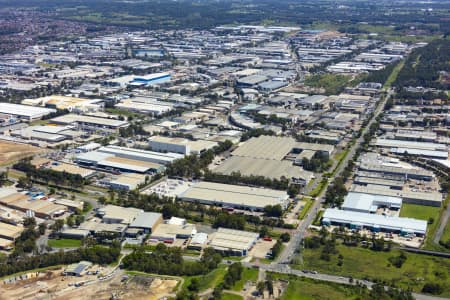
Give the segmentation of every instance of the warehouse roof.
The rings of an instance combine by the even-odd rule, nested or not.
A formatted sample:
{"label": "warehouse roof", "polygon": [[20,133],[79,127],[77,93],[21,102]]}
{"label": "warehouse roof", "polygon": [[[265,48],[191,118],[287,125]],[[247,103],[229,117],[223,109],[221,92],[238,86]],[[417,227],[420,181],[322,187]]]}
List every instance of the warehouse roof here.
{"label": "warehouse roof", "polygon": [[219,228],[217,232],[214,235],[210,243],[210,246],[216,249],[220,249],[227,250],[231,249],[234,250],[249,250],[253,245],[259,237],[258,233],[230,229],[224,228]]}
{"label": "warehouse roof", "polygon": [[418,149],[422,150],[441,151],[448,151],[448,147],[446,146],[447,145],[427,142],[408,141],[400,140],[389,139],[377,138],[375,144],[376,146],[383,147],[395,148]]}
{"label": "warehouse roof", "polygon": [[31,118],[35,118],[43,116],[51,113],[52,112],[56,112],[56,110],[54,109],[45,108],[25,105],[16,104],[8,103],[0,103],[0,113],[17,115],[20,116],[25,116]]}
{"label": "warehouse roof", "polygon": [[86,123],[108,126],[117,127],[123,127],[128,126],[128,122],[114,119],[102,118],[82,115],[72,114],[69,114],[61,116],[52,119],[52,121],[57,123],[64,124],[71,124],[79,122]]}
{"label": "warehouse roof", "polygon": [[232,156],[213,171],[215,172],[229,175],[234,172],[239,172],[245,176],[255,175],[258,176],[262,176],[273,179],[279,179],[283,176],[288,179],[302,179],[308,182],[313,177],[313,172],[305,171],[300,167],[292,165],[292,161],[280,161],[246,157]]}
{"label": "warehouse roof", "polygon": [[335,209],[326,209],[323,215],[323,220],[327,219],[332,222],[347,224],[359,224],[363,226],[370,227],[378,226],[385,229],[397,231],[411,231],[422,234],[426,234],[427,225],[427,221],[414,219],[388,216],[350,211]]}
{"label": "warehouse roof", "polygon": [[181,194],[179,198],[190,199],[195,199],[200,201],[204,201],[221,203],[263,208],[268,205],[275,205],[279,204],[283,206],[288,198],[288,194],[284,191],[261,188],[224,184],[208,182],[198,182],[186,191]]}
{"label": "warehouse roof", "polygon": [[107,218],[110,219],[114,219],[121,220],[121,223],[128,224],[130,224],[137,216],[143,212],[141,209],[134,208],[130,207],[124,207],[112,205],[106,205],[106,206],[98,209],[98,213],[101,215],[103,219]]}
{"label": "warehouse roof", "polygon": [[13,225],[1,222],[0,223],[0,236],[6,237],[13,240],[19,237],[21,233],[24,229],[23,227]]}
{"label": "warehouse roof", "polygon": [[394,190],[387,187],[375,185],[362,186],[358,185],[353,185],[350,190],[354,192],[364,193],[387,196],[400,197],[403,199],[412,199],[442,203],[442,194],[438,192],[419,192]]}
{"label": "warehouse roof", "polygon": [[361,193],[351,192],[346,195],[343,205],[342,206],[343,209],[349,209],[360,210],[371,211],[374,206],[385,205],[400,208],[402,204],[402,199],[398,197],[386,196],[369,194]]}
{"label": "warehouse roof", "polygon": [[297,143],[294,138],[287,137],[265,136],[259,136],[261,137],[256,137],[249,140],[232,152],[232,156],[238,156],[258,158],[266,159],[281,160],[289,153]]}
{"label": "warehouse roof", "polygon": [[136,219],[128,226],[130,227],[143,228],[154,229],[155,225],[161,220],[162,220],[162,214],[158,213],[150,212],[145,212],[140,214],[136,217]]}

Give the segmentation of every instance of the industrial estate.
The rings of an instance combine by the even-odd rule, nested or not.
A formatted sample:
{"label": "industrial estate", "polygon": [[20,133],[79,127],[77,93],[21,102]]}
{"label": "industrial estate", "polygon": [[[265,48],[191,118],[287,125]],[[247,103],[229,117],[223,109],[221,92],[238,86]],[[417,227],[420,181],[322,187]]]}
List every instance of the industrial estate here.
{"label": "industrial estate", "polygon": [[[271,22],[227,23],[188,28],[142,27],[105,22],[105,28],[97,28],[96,14],[91,12],[92,32],[9,47],[0,57],[0,299],[342,299],[441,299],[450,296],[450,157],[449,85],[450,45],[448,24],[381,19],[371,22],[306,24],[280,20],[280,24]],[[398,9],[448,20],[448,3],[438,2],[415,3]],[[335,9],[352,13],[346,0]],[[87,21],[60,16],[62,22]],[[375,12],[388,15],[383,3]]]}

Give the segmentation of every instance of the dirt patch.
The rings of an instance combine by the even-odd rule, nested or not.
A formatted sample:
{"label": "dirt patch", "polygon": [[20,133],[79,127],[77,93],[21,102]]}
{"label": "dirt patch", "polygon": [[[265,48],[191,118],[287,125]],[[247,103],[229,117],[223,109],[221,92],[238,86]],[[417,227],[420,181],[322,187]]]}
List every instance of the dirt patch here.
{"label": "dirt patch", "polygon": [[[159,299],[163,297],[174,296],[174,290],[178,283],[176,279],[162,279],[157,277],[143,276],[126,276],[124,272],[120,270],[116,270],[110,278],[106,280],[100,280],[98,275],[86,275],[81,277],[63,276],[61,275],[63,268],[55,271],[42,272],[29,279],[17,281],[14,283],[3,284],[0,281],[0,300],[18,299],[31,300],[57,299],[64,300],[70,299],[85,300],[131,299],[154,300]],[[102,268],[100,273],[107,274],[112,270]]]}
{"label": "dirt patch", "polygon": [[16,143],[5,141],[0,141],[0,165],[5,165],[29,156],[44,152],[44,150],[40,148],[25,144]]}

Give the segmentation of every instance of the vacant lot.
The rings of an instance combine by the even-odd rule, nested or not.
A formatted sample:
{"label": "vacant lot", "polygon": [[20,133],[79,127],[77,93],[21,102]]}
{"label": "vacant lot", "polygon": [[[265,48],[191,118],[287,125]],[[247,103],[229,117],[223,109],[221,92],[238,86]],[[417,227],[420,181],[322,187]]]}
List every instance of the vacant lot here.
{"label": "vacant lot", "polygon": [[440,208],[438,207],[427,206],[414,204],[404,203],[401,208],[400,215],[402,217],[417,218],[415,219],[427,220],[431,217],[435,220],[437,220],[439,214]]}
{"label": "vacant lot", "polygon": [[54,239],[50,239],[49,241],[48,239],[48,244],[50,247],[57,248],[76,248],[81,246],[81,240],[71,239],[60,239],[58,240]]}
{"label": "vacant lot", "polygon": [[31,156],[44,151],[45,150],[29,145],[16,143],[4,141],[0,141],[0,165],[4,165],[9,164],[26,157]]}
{"label": "vacant lot", "polygon": [[379,279],[394,283],[399,286],[405,288],[409,287],[418,293],[422,288],[425,282],[430,282],[439,283],[442,287],[444,292],[440,296],[450,296],[450,260],[448,259],[412,253],[405,253],[407,258],[403,265],[399,268],[392,265],[389,261],[389,257],[398,257],[401,251],[395,250],[388,252],[379,252],[359,247],[350,247],[338,245],[337,250],[343,257],[343,262],[342,266],[338,266],[338,255],[332,255],[330,261],[320,260],[321,249],[306,249],[302,252],[304,264],[295,267],[302,269],[316,270],[320,272],[345,276],[352,276],[355,278],[360,278]]}

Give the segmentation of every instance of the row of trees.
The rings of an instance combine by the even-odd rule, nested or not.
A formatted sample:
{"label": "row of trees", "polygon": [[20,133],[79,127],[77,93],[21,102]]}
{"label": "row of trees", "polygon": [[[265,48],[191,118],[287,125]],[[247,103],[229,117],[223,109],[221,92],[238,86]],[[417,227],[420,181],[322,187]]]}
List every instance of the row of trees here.
{"label": "row of trees", "polygon": [[222,256],[213,249],[211,247],[204,250],[201,260],[195,262],[183,260],[182,251],[180,247],[168,247],[164,244],[160,243],[156,247],[151,253],[146,251],[144,247],[137,248],[130,254],[123,259],[122,263],[126,269],[166,275],[174,275],[179,276],[186,275],[190,276],[199,275],[203,275],[216,268],[222,259]]}
{"label": "row of trees", "polygon": [[115,242],[108,247],[99,246],[87,247],[83,247],[73,251],[62,251],[55,253],[47,253],[38,255],[21,257],[19,258],[12,256],[0,259],[0,276],[4,276],[33,269],[54,266],[64,264],[70,264],[84,260],[92,262],[96,264],[105,265],[117,261],[120,254],[120,244]]}
{"label": "row of trees", "polygon": [[78,174],[73,174],[65,172],[66,171],[61,172],[50,169],[39,169],[30,163],[30,160],[25,159],[18,162],[19,163],[14,164],[13,168],[26,173],[27,177],[34,180],[41,181],[45,182],[46,184],[51,183],[58,185],[68,186],[78,188],[84,186],[85,182],[82,176]]}

